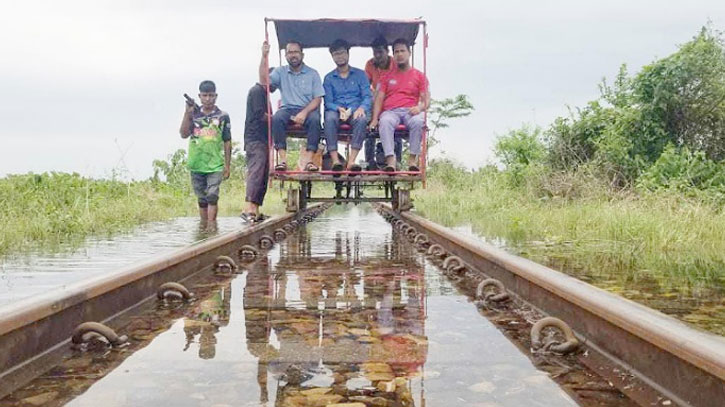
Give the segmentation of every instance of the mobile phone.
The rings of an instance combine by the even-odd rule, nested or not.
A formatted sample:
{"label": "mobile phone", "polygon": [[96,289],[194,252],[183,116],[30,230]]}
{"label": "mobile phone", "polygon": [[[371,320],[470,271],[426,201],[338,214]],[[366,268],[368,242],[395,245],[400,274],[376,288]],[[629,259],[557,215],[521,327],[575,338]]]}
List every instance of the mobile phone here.
{"label": "mobile phone", "polygon": [[183,95],[186,100],[186,103],[190,106],[194,106],[195,110],[199,110],[200,108],[198,104],[196,104],[195,100],[188,95],[189,94],[184,93]]}

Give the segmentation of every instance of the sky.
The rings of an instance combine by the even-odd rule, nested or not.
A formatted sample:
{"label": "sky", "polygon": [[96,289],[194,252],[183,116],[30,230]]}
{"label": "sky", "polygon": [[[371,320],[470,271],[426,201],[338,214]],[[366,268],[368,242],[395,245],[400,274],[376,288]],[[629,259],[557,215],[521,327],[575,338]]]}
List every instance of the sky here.
{"label": "sky", "polygon": [[[183,111],[183,92],[196,96],[199,82],[208,78],[217,82],[218,106],[231,115],[233,140],[242,141],[247,90],[255,83],[264,37],[264,17],[291,18],[425,18],[430,36],[427,64],[433,99],[440,99],[466,93],[476,109],[471,116],[450,122],[450,128],[439,130],[441,144],[432,154],[444,154],[472,168],[493,161],[492,148],[497,137],[526,123],[546,127],[558,116],[567,115],[568,107],[581,106],[598,96],[598,85],[604,77],[612,79],[624,62],[632,72],[677,50],[677,46],[688,41],[708,22],[717,30],[725,30],[725,0],[702,0],[665,2],[652,0],[605,1],[571,0],[529,1],[504,0],[403,2],[370,0],[358,4],[335,1],[302,2],[281,0],[251,5],[238,1],[113,1],[99,0],[29,1],[4,3],[0,21],[0,56],[0,88],[4,97],[0,101],[0,175],[52,171],[77,172],[87,176],[144,179],[152,175],[152,160],[162,159],[187,144],[177,134]],[[327,49],[307,49],[304,61],[323,75],[335,67]],[[362,68],[372,51],[367,48],[352,48],[351,64]],[[277,49],[273,40],[272,61],[278,64]]]}

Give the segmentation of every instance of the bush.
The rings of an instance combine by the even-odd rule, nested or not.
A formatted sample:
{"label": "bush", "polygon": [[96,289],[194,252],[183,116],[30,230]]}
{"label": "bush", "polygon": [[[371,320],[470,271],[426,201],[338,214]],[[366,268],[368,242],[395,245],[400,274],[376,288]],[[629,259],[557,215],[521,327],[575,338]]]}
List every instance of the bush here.
{"label": "bush", "polygon": [[511,181],[515,185],[519,185],[523,182],[527,175],[537,171],[533,168],[540,167],[546,156],[546,149],[541,139],[541,129],[538,127],[533,127],[525,125],[518,129],[512,130],[505,135],[498,138],[494,147],[494,151],[495,155],[502,164]]}
{"label": "bush", "polygon": [[583,164],[592,164],[609,180],[610,184],[621,188],[636,183],[637,178],[659,159],[668,145],[704,153],[703,158],[716,161],[725,159],[725,49],[721,34],[705,26],[691,41],[681,46],[676,53],[645,66],[642,71],[632,77],[627,74],[626,66],[622,66],[612,86],[603,81],[600,87],[600,97],[583,108],[572,111],[569,117],[556,119],[546,133],[549,165],[556,170],[575,170]]}
{"label": "bush", "polygon": [[638,181],[638,187],[648,190],[676,190],[690,196],[698,195],[696,190],[709,190],[715,193],[725,194],[725,165],[708,159],[703,151],[691,151],[685,147],[678,149],[670,144],[665,149],[656,162],[644,172]]}

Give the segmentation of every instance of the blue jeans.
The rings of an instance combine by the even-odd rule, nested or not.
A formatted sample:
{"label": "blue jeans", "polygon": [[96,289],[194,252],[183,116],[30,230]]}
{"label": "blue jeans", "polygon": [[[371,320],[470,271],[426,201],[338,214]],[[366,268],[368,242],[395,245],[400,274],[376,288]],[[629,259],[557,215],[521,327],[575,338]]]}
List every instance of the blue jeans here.
{"label": "blue jeans", "polygon": [[[339,112],[330,110],[325,111],[324,124],[324,130],[328,151],[337,151],[338,147],[338,132],[340,123]],[[360,150],[367,133],[368,114],[364,117],[356,119],[349,118],[348,120],[352,126],[352,139],[350,144],[352,149]]]}
{"label": "blue jeans", "polygon": [[[302,108],[281,108],[273,115],[272,122],[272,133],[275,149],[287,149],[286,139],[287,135],[286,129],[291,117],[297,114]],[[308,114],[304,123],[304,127],[306,131],[307,139],[307,151],[317,152],[321,134],[320,115],[319,110],[314,110]]]}

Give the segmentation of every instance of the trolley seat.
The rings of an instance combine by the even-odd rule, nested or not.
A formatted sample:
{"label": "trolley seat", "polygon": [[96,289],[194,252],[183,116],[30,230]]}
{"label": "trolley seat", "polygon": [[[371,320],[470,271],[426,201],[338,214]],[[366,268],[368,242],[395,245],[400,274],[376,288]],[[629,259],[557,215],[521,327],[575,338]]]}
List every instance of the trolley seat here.
{"label": "trolley seat", "polygon": [[[306,138],[306,131],[303,125],[298,124],[293,121],[290,121],[287,126],[287,135],[296,138]],[[350,144],[352,138],[352,126],[346,122],[339,125],[338,132],[338,141]],[[395,137],[398,138],[408,139],[409,134],[406,126],[400,123],[395,130]],[[377,131],[369,131],[366,138],[379,138],[379,135]],[[324,132],[324,128],[321,130]],[[323,134],[322,138],[324,138],[324,134]]]}

